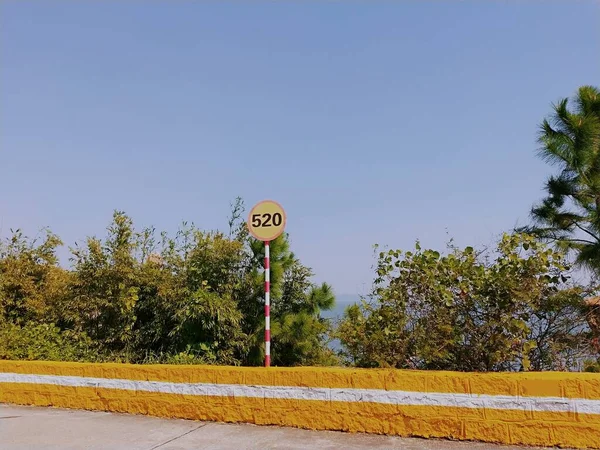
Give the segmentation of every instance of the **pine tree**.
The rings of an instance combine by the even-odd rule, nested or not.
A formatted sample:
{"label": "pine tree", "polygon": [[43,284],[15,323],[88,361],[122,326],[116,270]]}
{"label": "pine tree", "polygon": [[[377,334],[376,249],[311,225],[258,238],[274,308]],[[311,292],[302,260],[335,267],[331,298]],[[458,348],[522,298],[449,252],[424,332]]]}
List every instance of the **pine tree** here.
{"label": "pine tree", "polygon": [[557,175],[550,176],[545,185],[547,196],[541,203],[533,207],[531,213],[535,225],[521,229],[545,240],[555,242],[560,248],[576,251],[577,262],[600,273],[600,89],[590,86],[581,86],[571,106],[566,98],[554,105],[551,117],[542,122],[539,137],[540,147],[539,154],[542,159],[559,167],[560,171]]}

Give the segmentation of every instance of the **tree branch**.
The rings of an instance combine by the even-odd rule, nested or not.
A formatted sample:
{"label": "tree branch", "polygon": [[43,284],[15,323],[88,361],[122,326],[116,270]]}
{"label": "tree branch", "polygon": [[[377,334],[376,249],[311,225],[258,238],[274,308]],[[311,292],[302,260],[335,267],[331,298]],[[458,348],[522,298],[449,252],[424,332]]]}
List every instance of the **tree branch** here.
{"label": "tree branch", "polygon": [[600,241],[600,238],[591,232],[580,225],[576,222],[572,223],[579,229],[584,232],[593,237],[597,242]]}
{"label": "tree branch", "polygon": [[567,239],[557,238],[554,240],[562,240],[570,242],[577,242],[589,244],[596,244],[595,242],[583,239],[577,239],[569,238]]}

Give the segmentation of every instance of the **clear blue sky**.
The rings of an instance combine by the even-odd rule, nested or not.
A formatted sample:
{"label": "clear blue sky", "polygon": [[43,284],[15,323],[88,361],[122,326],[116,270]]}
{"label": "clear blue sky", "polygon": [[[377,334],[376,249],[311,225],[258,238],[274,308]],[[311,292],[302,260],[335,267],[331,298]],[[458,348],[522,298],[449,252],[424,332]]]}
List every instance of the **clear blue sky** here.
{"label": "clear blue sky", "polygon": [[70,244],[92,234],[102,235],[114,209],[126,210],[139,226],[152,225],[173,232],[184,218],[208,229],[225,228],[230,202],[240,194],[249,206],[263,198],[274,198],[286,207],[293,249],[317,274],[317,279],[330,281],[338,293],[366,293],[372,279],[372,243],[407,249],[418,237],[425,246],[441,248],[450,234],[460,245],[487,245],[501,232],[526,221],[530,205],[541,197],[542,182],[551,170],[534,156],[537,125],[550,110],[550,102],[573,94],[580,84],[600,84],[600,2],[275,2],[250,4],[246,2],[3,2],[0,6],[0,217],[3,235],[20,226],[30,234],[47,225]]}

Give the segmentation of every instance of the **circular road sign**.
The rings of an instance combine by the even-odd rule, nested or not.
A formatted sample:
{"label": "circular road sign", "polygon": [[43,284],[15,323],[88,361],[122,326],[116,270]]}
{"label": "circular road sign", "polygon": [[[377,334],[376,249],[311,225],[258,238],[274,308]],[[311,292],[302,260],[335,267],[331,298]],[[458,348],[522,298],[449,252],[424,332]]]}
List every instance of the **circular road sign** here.
{"label": "circular road sign", "polygon": [[286,215],[280,204],[271,200],[265,200],[255,205],[251,210],[248,217],[247,224],[250,234],[260,241],[272,241],[283,233],[286,222]]}

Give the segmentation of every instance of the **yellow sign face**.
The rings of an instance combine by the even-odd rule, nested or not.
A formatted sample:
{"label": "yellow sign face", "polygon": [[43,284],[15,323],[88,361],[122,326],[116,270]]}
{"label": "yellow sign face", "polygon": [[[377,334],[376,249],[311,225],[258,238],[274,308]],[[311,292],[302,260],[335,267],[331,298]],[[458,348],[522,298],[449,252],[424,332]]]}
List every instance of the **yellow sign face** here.
{"label": "yellow sign face", "polygon": [[261,241],[272,241],[283,233],[286,222],[286,216],[282,207],[276,202],[269,200],[265,200],[255,205],[250,212],[247,222],[248,229],[251,235]]}

